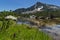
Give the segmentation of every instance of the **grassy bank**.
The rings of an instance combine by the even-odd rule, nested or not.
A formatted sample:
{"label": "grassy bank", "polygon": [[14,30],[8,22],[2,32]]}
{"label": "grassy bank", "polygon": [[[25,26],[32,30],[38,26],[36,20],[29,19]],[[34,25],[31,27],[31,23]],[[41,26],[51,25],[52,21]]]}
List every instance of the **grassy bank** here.
{"label": "grassy bank", "polygon": [[53,39],[46,34],[42,32],[35,28],[29,28],[29,26],[28,25],[20,24],[22,25],[16,24],[17,23],[11,20],[9,21],[0,21],[0,40],[51,40]]}

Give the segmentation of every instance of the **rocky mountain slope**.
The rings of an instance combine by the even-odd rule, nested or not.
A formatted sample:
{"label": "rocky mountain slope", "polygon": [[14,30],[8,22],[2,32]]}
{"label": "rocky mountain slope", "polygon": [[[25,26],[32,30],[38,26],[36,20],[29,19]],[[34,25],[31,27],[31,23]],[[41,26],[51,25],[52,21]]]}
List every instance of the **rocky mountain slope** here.
{"label": "rocky mountain slope", "polygon": [[52,11],[59,10],[60,8],[59,6],[52,5],[39,2],[37,2],[37,3],[33,5],[28,8],[19,8],[14,11],[16,13],[21,13],[25,14],[26,13],[31,13],[39,11],[43,11],[47,10]]}

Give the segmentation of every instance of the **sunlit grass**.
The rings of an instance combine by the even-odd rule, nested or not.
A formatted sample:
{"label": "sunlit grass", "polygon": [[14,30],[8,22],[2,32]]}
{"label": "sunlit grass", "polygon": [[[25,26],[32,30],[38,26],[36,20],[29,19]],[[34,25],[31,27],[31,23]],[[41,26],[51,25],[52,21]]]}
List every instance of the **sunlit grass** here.
{"label": "sunlit grass", "polygon": [[[21,25],[14,23],[16,22],[11,21],[6,25],[9,25],[9,28],[6,29],[6,28],[3,30],[4,29],[0,30],[0,40],[52,40],[52,38],[47,35],[47,34],[40,31],[36,28],[29,28],[29,26],[27,25],[21,24]],[[1,23],[3,22],[0,22],[1,25],[0,26],[3,25]],[[7,21],[6,20],[6,22],[7,22]],[[12,23],[12,24],[11,25],[11,23]],[[4,25],[4,27],[5,27],[5,26]]]}

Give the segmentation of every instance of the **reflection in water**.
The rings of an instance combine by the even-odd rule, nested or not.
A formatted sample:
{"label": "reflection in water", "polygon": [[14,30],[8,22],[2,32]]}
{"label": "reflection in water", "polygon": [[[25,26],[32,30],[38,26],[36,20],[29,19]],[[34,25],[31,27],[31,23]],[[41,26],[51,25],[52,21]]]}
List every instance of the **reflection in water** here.
{"label": "reflection in water", "polygon": [[25,20],[22,21],[22,20],[19,21],[17,21],[17,24],[27,24],[31,26],[36,25],[38,24]]}
{"label": "reflection in water", "polygon": [[[56,33],[56,31],[59,35],[60,33],[60,25],[53,25],[55,26],[51,26],[41,27],[39,28],[45,31],[53,32]],[[33,23],[26,20],[24,21],[21,20],[16,23],[18,24],[24,24],[33,25],[37,25]]]}
{"label": "reflection in water", "polygon": [[[52,37],[56,40],[60,40],[60,25],[52,25],[54,26],[49,25],[51,26],[41,27],[40,26],[39,30],[49,34],[53,36]],[[35,25],[37,25],[33,23],[25,20],[26,21],[21,21],[23,20],[19,21],[18,20],[17,24],[27,24],[31,26]]]}
{"label": "reflection in water", "polygon": [[[44,31],[57,33],[60,34],[60,25],[56,25],[52,26],[40,27],[40,29]],[[18,24],[25,24],[32,25],[30,26],[37,25],[33,23],[26,20],[24,21],[21,20],[16,23]]]}
{"label": "reflection in water", "polygon": [[44,32],[45,32],[51,35],[54,39],[55,40],[60,40],[60,25],[55,25],[53,26],[40,29],[41,30]]}
{"label": "reflection in water", "polygon": [[52,32],[60,34],[60,25],[55,25],[52,27],[53,26],[49,27],[41,28],[43,31]]}

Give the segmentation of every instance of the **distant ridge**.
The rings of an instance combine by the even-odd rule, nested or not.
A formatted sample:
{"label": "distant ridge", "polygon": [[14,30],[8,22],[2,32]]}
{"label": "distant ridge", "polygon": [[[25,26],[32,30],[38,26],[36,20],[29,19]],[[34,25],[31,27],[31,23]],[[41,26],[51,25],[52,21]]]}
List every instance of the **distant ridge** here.
{"label": "distant ridge", "polygon": [[[59,10],[60,8],[59,6],[54,5],[46,4],[39,2],[38,2],[32,6],[28,8],[19,8],[14,11],[16,13],[30,13],[37,12],[37,10],[41,9],[40,12],[41,11],[43,10],[44,11],[49,9],[50,10],[54,11],[55,10]],[[43,7],[42,10],[41,8],[42,6]],[[36,6],[36,7],[35,8],[35,6]]]}

